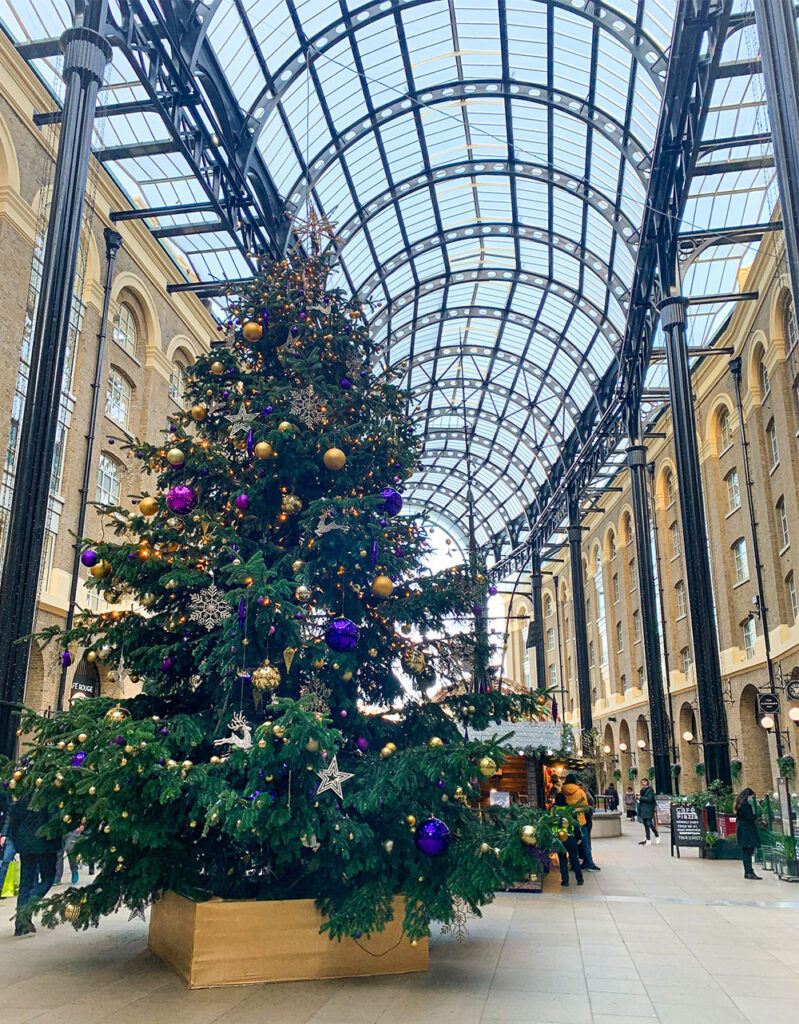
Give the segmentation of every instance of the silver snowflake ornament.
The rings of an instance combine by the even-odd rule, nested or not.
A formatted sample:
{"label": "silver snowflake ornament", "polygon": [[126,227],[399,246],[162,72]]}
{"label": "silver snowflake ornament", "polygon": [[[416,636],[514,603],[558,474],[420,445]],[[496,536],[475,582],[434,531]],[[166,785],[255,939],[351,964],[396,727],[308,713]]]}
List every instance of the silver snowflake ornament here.
{"label": "silver snowflake ornament", "polygon": [[337,755],[334,755],[328,768],[316,773],[320,780],[320,784],[317,790],[317,796],[328,790],[332,790],[340,799],[343,797],[342,788],[342,783],[353,777],[353,774],[340,771],[337,762]]}
{"label": "silver snowflake ornament", "polygon": [[225,593],[213,583],[208,587],[193,595],[190,600],[188,618],[209,630],[214,628],[232,615],[232,608],[225,598]]}
{"label": "silver snowflake ornament", "polygon": [[319,679],[314,679],[309,683],[300,687],[300,696],[310,698],[309,702],[310,710],[316,714],[329,715],[330,711],[329,700],[332,692]]}
{"label": "silver snowflake ornament", "polygon": [[469,933],[466,922],[471,917],[477,916],[469,910],[467,905],[461,896],[455,896],[452,903],[453,917],[451,922],[442,924],[441,929],[441,934],[453,934],[457,942],[462,942]]}
{"label": "silver snowflake ornament", "polygon": [[290,402],[290,410],[293,416],[308,427],[320,426],[324,419],[324,414],[321,409],[319,396],[317,396],[312,386],[308,385],[305,389],[293,392]]}

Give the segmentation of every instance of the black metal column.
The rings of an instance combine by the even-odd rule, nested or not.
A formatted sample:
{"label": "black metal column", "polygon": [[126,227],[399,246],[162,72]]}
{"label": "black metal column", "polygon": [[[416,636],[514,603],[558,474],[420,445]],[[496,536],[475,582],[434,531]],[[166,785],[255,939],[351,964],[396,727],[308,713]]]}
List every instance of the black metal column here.
{"label": "black metal column", "polygon": [[[103,367],[112,289],[116,257],[122,242],[122,235],[107,226],[104,230],[106,246],[106,276],[102,314],[98,333],[96,361],[88,430],[85,436],[86,444],[82,485],[79,492],[80,499],[72,573],[65,630],[73,629],[80,567],[81,541],[84,533],[87,505],[89,498],[96,426],[100,401],[103,389]],[[63,706],[68,665],[62,664],[56,706],[58,712]]]}
{"label": "black metal column", "polygon": [[42,273],[40,297],[31,338],[30,373],[27,398],[20,431],[15,493],[9,520],[8,544],[0,591],[0,753],[14,755],[17,711],[24,697],[31,642],[28,638],[33,629],[65,358],[89,162],[92,129],[98,92],[112,51],[105,37],[107,0],[90,0],[79,8],[75,26],[63,33],[65,96]]}
{"label": "black metal column", "polygon": [[580,525],[579,501],[574,497],[569,503],[569,519],[568,536],[571,574],[576,667],[581,726],[583,734],[593,729],[592,700],[588,650],[584,584],[582,565],[582,529]]}
{"label": "black metal column", "polygon": [[707,532],[686,337],[686,300],[677,294],[660,303],[661,321],[664,330],[670,386],[670,400],[678,483],[685,568],[706,773],[708,780],[719,779],[728,786],[731,782],[726,713],[723,698],[717,632],[707,540]]}
{"label": "black metal column", "polygon": [[795,315],[799,316],[799,44],[796,27],[795,0],[754,0],[754,9],[777,173],[789,273]]}
{"label": "black metal column", "polygon": [[650,713],[653,761],[655,770],[655,788],[658,793],[671,793],[671,781],[668,727],[664,695],[652,553],[650,537],[650,525],[646,486],[647,451],[644,445],[633,443],[627,448],[627,463],[630,474],[637,561],[637,571]]}
{"label": "black metal column", "polygon": [[546,676],[542,600],[542,581],[541,556],[539,547],[534,547],[531,553],[532,558],[531,575],[531,593],[532,615],[535,626],[535,653],[536,687],[541,688],[546,686]]}

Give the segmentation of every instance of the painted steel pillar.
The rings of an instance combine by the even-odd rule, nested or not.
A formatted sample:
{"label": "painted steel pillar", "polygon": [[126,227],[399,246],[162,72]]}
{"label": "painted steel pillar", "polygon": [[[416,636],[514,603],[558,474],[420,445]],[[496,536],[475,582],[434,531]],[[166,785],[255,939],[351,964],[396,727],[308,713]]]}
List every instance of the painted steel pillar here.
{"label": "painted steel pillar", "polygon": [[707,539],[707,532],[686,335],[686,300],[679,294],[662,301],[659,308],[665,339],[670,388],[670,401],[674,439],[685,569],[705,764],[708,781],[718,779],[727,785],[731,783],[727,721],[722,688],[718,640]]}
{"label": "painted steel pillar", "polygon": [[87,182],[92,133],[97,97],[112,50],[105,36],[108,0],[91,0],[78,6],[77,23],[60,38],[64,54],[63,76],[66,87],[43,264],[40,296],[31,337],[30,372],[27,396],[20,430],[15,492],[9,518],[7,551],[0,590],[0,753],[13,756],[16,746],[17,714],[24,698],[31,643],[35,613],[70,317]]}
{"label": "painted steel pillar", "polygon": [[797,37],[795,0],[754,0],[754,9],[778,181],[788,267],[795,315],[799,316],[799,41]]}
{"label": "painted steel pillar", "polygon": [[593,729],[592,702],[587,635],[587,627],[583,573],[582,568],[582,529],[580,525],[579,501],[575,497],[569,501],[569,516],[568,537],[572,586],[573,615],[578,694],[580,711],[581,731],[585,734]]}
{"label": "painted steel pillar", "polygon": [[655,788],[658,793],[671,794],[671,779],[667,713],[665,706],[654,575],[646,483],[647,451],[644,445],[633,443],[627,448],[627,464],[630,474],[637,561],[637,571],[650,716],[653,762],[655,770]]}
{"label": "painted steel pillar", "polygon": [[546,672],[544,646],[543,611],[542,600],[542,575],[540,550],[536,546],[532,550],[531,583],[532,616],[534,625],[536,684],[537,689],[546,686]]}

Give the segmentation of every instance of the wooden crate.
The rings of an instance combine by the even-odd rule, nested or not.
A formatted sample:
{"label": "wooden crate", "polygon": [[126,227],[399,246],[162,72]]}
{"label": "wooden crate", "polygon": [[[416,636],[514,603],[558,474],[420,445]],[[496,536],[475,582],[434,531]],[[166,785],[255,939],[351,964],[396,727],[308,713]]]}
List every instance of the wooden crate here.
{"label": "wooden crate", "polygon": [[306,980],[407,973],[428,970],[428,939],[422,939],[413,947],[402,931],[404,900],[396,897],[393,921],[369,939],[333,941],[319,931],[324,919],[312,900],[274,901],[229,901],[216,898],[198,903],[168,891],[151,909],[148,947],[178,974],[191,989],[282,981]]}

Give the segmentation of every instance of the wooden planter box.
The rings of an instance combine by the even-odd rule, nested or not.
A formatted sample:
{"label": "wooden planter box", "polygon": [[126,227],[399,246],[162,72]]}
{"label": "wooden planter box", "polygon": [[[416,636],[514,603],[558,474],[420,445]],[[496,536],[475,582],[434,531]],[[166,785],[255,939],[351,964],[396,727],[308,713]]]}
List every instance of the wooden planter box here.
{"label": "wooden planter box", "polygon": [[190,989],[271,982],[408,973],[428,970],[428,939],[419,940],[415,948],[403,934],[404,900],[399,896],[395,901],[394,920],[369,939],[331,941],[327,934],[318,932],[324,919],[312,900],[272,901],[228,901],[216,898],[200,903],[169,892],[152,906],[149,933],[149,948],[181,977]]}

